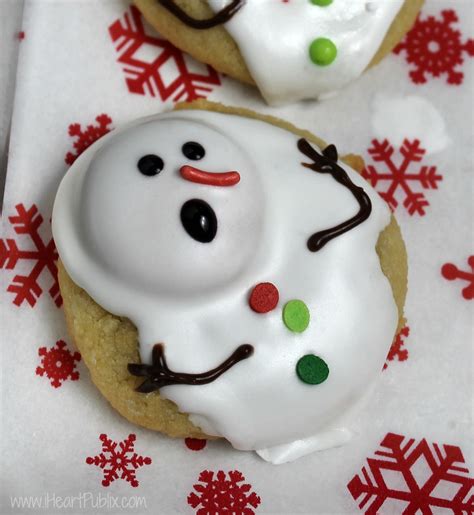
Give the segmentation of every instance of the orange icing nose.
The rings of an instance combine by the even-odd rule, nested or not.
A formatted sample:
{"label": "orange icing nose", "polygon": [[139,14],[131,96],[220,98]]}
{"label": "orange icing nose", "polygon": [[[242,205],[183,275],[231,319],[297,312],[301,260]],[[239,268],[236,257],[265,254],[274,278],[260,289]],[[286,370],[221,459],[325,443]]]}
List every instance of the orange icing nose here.
{"label": "orange icing nose", "polygon": [[232,171],[216,173],[207,172],[188,165],[185,165],[180,168],[180,175],[186,180],[197,183],[214,186],[229,187],[237,184],[240,180],[240,175],[237,171]]}

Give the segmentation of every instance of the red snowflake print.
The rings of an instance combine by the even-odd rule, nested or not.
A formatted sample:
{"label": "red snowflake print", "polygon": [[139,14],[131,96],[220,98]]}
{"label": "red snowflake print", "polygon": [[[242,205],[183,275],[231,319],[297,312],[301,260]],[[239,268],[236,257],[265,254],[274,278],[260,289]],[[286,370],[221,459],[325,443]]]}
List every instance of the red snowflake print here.
{"label": "red snowflake print", "polygon": [[[154,97],[158,95],[164,101],[170,98],[175,102],[180,100],[191,101],[199,98],[203,98],[212,91],[212,86],[216,86],[221,84],[218,73],[208,65],[202,65],[193,60],[167,41],[146,33],[142,17],[138,9],[132,6],[129,12],[124,13],[123,19],[116,20],[109,28],[109,33],[119,55],[118,62],[123,65],[123,70],[126,76],[126,84],[131,93],[143,95],[148,94]],[[197,73],[191,69],[203,68],[203,73]]]}
{"label": "red snowflake print", "polygon": [[470,270],[463,270],[459,269],[455,264],[449,263],[444,264],[441,270],[442,276],[446,279],[450,281],[457,280],[459,279],[468,282],[467,286],[462,290],[462,295],[464,299],[469,300],[474,300],[474,255],[472,255],[467,259],[467,264]]}
{"label": "red snowflake print", "polygon": [[15,206],[17,214],[7,217],[12,225],[16,234],[25,236],[29,244],[25,249],[19,249],[14,238],[0,239],[0,268],[13,271],[20,261],[34,263],[27,275],[16,274],[6,291],[14,294],[13,303],[18,306],[22,305],[25,301],[33,308],[43,291],[39,283],[40,277],[49,273],[52,283],[48,292],[58,308],[62,304],[57,277],[57,268],[56,263],[58,256],[52,237],[46,243],[39,231],[43,222],[43,218],[34,204],[27,210],[22,203]]}
{"label": "red snowflake print", "polygon": [[75,370],[77,362],[81,361],[81,355],[77,352],[72,353],[67,347],[65,341],[59,340],[54,346],[49,348],[43,347],[39,348],[38,354],[41,358],[41,366],[36,367],[36,375],[43,377],[44,373],[51,380],[50,384],[55,388],[59,388],[63,382],[69,379],[76,382],[79,378],[79,372]]}
{"label": "red snowflake print", "polygon": [[410,77],[415,84],[422,84],[427,82],[426,74],[434,77],[447,76],[447,82],[452,85],[458,85],[463,82],[464,74],[455,68],[464,63],[464,54],[474,57],[474,39],[469,39],[463,43],[460,32],[451,26],[459,20],[454,10],[443,10],[441,14],[441,19],[437,19],[432,15],[423,20],[419,16],[414,26],[407,35],[404,41],[395,48],[394,53],[399,54],[405,50],[407,62],[416,66],[410,73]]}
{"label": "red snowflake print", "polygon": [[422,192],[415,192],[410,185],[418,183],[422,189],[437,189],[437,183],[442,180],[442,176],[437,174],[437,168],[433,166],[422,165],[416,173],[410,170],[411,165],[421,162],[426,152],[421,146],[419,140],[410,141],[405,139],[399,150],[402,159],[394,159],[394,148],[387,140],[381,141],[374,139],[368,151],[374,161],[385,165],[385,173],[379,172],[373,165],[369,165],[363,170],[362,175],[374,187],[378,186],[380,182],[389,182],[388,188],[384,191],[377,190],[382,198],[388,203],[392,210],[396,209],[399,203],[396,197],[397,190],[404,196],[403,205],[410,215],[417,214],[423,216],[426,208],[429,204]]}
{"label": "red snowflake print", "polygon": [[135,451],[134,447],[136,438],[136,434],[129,434],[128,438],[120,442],[115,442],[108,438],[106,434],[101,434],[99,438],[102,442],[102,452],[95,456],[86,458],[86,463],[100,467],[103,471],[103,475],[102,486],[107,487],[117,479],[122,479],[128,482],[133,487],[139,487],[139,482],[136,478],[136,470],[145,465],[150,465],[152,462],[151,458],[138,455]]}
{"label": "red snowflake print", "polygon": [[187,448],[193,451],[199,451],[205,448],[207,444],[207,440],[203,439],[191,438],[185,438],[185,444]]}
{"label": "red snowflake print", "polygon": [[405,338],[409,336],[409,331],[410,331],[408,326],[404,326],[399,332],[396,336],[392,344],[388,354],[386,362],[383,368],[384,370],[388,367],[389,361],[393,361],[396,357],[399,362],[406,361],[408,358],[409,354],[407,349],[403,348],[405,344]]}
{"label": "red snowflake print", "polygon": [[242,484],[245,478],[240,471],[228,471],[228,479],[225,471],[219,470],[216,474],[212,471],[204,470],[200,474],[198,479],[199,483],[193,485],[195,492],[191,492],[188,496],[187,500],[189,505],[197,510],[196,515],[238,514],[241,515],[251,515],[255,513],[251,508],[257,508],[261,502],[260,498],[255,492],[251,492],[252,485],[248,484]]}
{"label": "red snowflake print", "polygon": [[95,117],[96,125],[92,124],[88,125],[83,131],[79,123],[74,123],[69,125],[68,132],[70,136],[76,139],[73,145],[74,149],[74,153],[68,152],[65,157],[65,161],[68,165],[72,165],[79,156],[83,152],[91,145],[101,137],[106,134],[112,129],[108,126],[112,123],[112,119],[106,114],[102,114]]}
{"label": "red snowflake print", "polygon": [[381,443],[381,449],[375,452],[375,458],[367,458],[367,466],[363,467],[360,474],[354,476],[347,486],[354,500],[358,501],[360,510],[369,515],[385,513],[424,514],[439,513],[440,509],[449,510],[455,514],[474,513],[474,479],[469,476],[469,470],[462,466],[465,462],[461,449],[451,445],[428,444],[424,438],[419,443],[400,435],[388,433]]}

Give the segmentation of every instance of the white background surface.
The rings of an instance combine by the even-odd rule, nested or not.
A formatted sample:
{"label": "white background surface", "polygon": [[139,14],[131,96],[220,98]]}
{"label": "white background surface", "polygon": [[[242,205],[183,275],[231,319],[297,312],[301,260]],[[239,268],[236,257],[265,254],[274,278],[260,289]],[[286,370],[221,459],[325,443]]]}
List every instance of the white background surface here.
{"label": "white background surface", "polygon": [[[445,78],[430,81],[426,86],[416,86],[408,79],[408,67],[404,58],[391,55],[336,98],[320,104],[308,102],[277,109],[266,108],[256,91],[227,79],[209,96],[210,100],[249,107],[285,118],[337,144],[341,154],[348,151],[365,152],[375,134],[372,126],[374,94],[383,92],[387,98],[413,94],[427,99],[442,115],[451,144],[425,159],[444,175],[438,190],[425,192],[430,203],[425,217],[411,217],[401,208],[397,213],[409,251],[410,289],[405,311],[411,331],[407,344],[411,357],[404,363],[393,362],[384,373],[372,402],[358,417],[355,439],[345,447],[313,455],[286,466],[272,467],[250,453],[238,453],[222,442],[209,444],[205,451],[191,454],[181,443],[131,425],[110,408],[91,383],[83,363],[78,366],[82,378],[76,382],[67,381],[57,391],[35,374],[38,346],[52,346],[57,339],[69,340],[61,313],[48,298],[49,280],[42,285],[45,292],[34,308],[14,306],[6,289],[14,274],[1,270],[1,352],[2,369],[1,472],[1,513],[10,513],[10,495],[66,495],[89,491],[123,495],[146,495],[150,513],[193,513],[185,500],[202,469],[241,470],[263,501],[256,513],[359,513],[347,490],[347,483],[373,453],[387,432],[399,433],[408,437],[461,446],[471,473],[474,467],[472,436],[472,303],[462,299],[460,291],[464,284],[447,282],[440,276],[440,266],[449,261],[465,267],[465,260],[472,252],[472,98],[474,67],[471,59],[464,64],[465,81],[461,87],[446,87]],[[71,122],[92,123],[96,115],[104,112],[112,116],[114,127],[143,115],[170,108],[171,102],[162,103],[158,98],[129,94],[107,28],[127,9],[127,1],[40,1],[27,2],[23,27],[26,37],[21,46],[4,214],[13,214],[15,204],[37,205],[45,220],[42,230],[45,239],[51,237],[48,222],[57,185],[67,168],[63,157],[73,144],[66,131]],[[116,481],[107,490],[100,486],[101,470],[85,464],[85,458],[100,452],[98,436],[102,432],[119,441],[132,432],[137,435],[136,452],[153,458],[153,464],[138,471],[140,489],[132,489],[125,481]],[[437,14],[448,5],[455,6],[461,18],[459,26],[465,36],[473,33],[471,3],[466,1],[429,1],[424,12]],[[400,118],[388,122],[385,137],[392,137],[392,126],[411,122]],[[2,236],[19,239],[3,218]],[[29,270],[29,263],[19,265],[17,272]]]}
{"label": "white background surface", "polygon": [[19,44],[18,34],[20,29],[23,9],[23,0],[0,0],[0,213],[3,199],[3,190],[6,173],[8,136],[13,105],[15,79],[16,75],[16,67]]}

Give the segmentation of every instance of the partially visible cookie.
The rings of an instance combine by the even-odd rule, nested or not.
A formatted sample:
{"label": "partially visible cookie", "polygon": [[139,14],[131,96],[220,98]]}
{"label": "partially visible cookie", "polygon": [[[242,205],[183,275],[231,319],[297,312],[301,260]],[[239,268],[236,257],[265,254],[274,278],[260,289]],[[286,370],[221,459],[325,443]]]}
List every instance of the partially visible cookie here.
{"label": "partially visible cookie", "polygon": [[[320,139],[281,120],[242,109],[201,101],[178,105],[175,112],[150,117],[102,138],[79,158],[60,186],[53,214],[53,233],[63,263],[59,267],[59,279],[68,328],[90,371],[92,380],[117,411],[134,423],[177,437],[226,437],[238,449],[256,449],[264,458],[278,463],[273,448],[331,429],[330,421],[343,415],[368,389],[381,370],[395,332],[401,328],[407,284],[407,262],[404,244],[396,221],[380,198],[349,166],[360,171],[363,159],[348,155],[339,166],[335,147],[327,147]],[[312,436],[306,450],[315,449]]]}
{"label": "partially visible cookie", "polygon": [[[306,98],[317,98],[341,89],[366,69],[380,62],[402,39],[413,24],[425,0],[378,0],[374,2],[345,0],[290,0],[290,2],[251,0],[245,2],[222,0],[134,0],[136,5],[153,27],[174,44],[200,61],[209,64],[219,71],[248,84],[257,85],[269,103],[283,103]],[[229,22],[204,29],[193,28],[175,11],[180,11],[194,20],[212,20],[217,12],[232,4],[237,5]],[[351,27],[351,34],[347,33],[348,23]],[[177,10],[170,10],[173,5]]]}

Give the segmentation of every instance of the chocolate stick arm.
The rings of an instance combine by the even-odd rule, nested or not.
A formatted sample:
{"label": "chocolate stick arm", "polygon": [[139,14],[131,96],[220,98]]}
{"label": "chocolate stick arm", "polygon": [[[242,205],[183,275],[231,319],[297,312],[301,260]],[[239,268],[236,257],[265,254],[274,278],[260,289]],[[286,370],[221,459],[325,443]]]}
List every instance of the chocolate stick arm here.
{"label": "chocolate stick arm", "polygon": [[231,356],[215,368],[203,373],[194,374],[171,371],[167,365],[164,353],[164,348],[162,344],[157,344],[153,346],[152,359],[152,365],[136,364],[129,364],[128,369],[131,374],[140,377],[146,377],[146,380],[135,390],[142,393],[149,393],[162,387],[175,384],[198,385],[207,384],[215,380],[237,363],[251,356],[253,352],[253,347],[247,344],[241,345],[233,352]]}
{"label": "chocolate stick arm", "polygon": [[356,188],[360,191],[352,191],[352,192],[359,204],[360,208],[356,215],[340,224],[331,228],[314,233],[308,240],[307,244],[309,251],[316,252],[322,248],[331,240],[356,227],[364,221],[370,216],[371,206],[371,200],[362,188]]}
{"label": "chocolate stick arm", "polygon": [[372,210],[371,200],[362,187],[356,186],[342,167],[337,164],[338,154],[335,145],[330,145],[324,150],[322,155],[317,152],[304,137],[298,140],[298,149],[306,156],[314,162],[310,163],[302,163],[303,166],[319,173],[329,173],[339,183],[348,189],[356,199],[359,205],[359,210],[356,215],[336,226],[317,232],[310,236],[307,242],[308,249],[312,252],[318,252],[331,240],[355,228],[369,218]]}
{"label": "chocolate stick arm", "polygon": [[227,22],[231,19],[244,4],[244,0],[234,0],[228,5],[217,13],[212,17],[207,19],[198,19],[194,18],[188,14],[176,4],[174,0],[158,0],[161,5],[169,11],[183,23],[192,28],[201,30],[204,29],[208,29]]}

